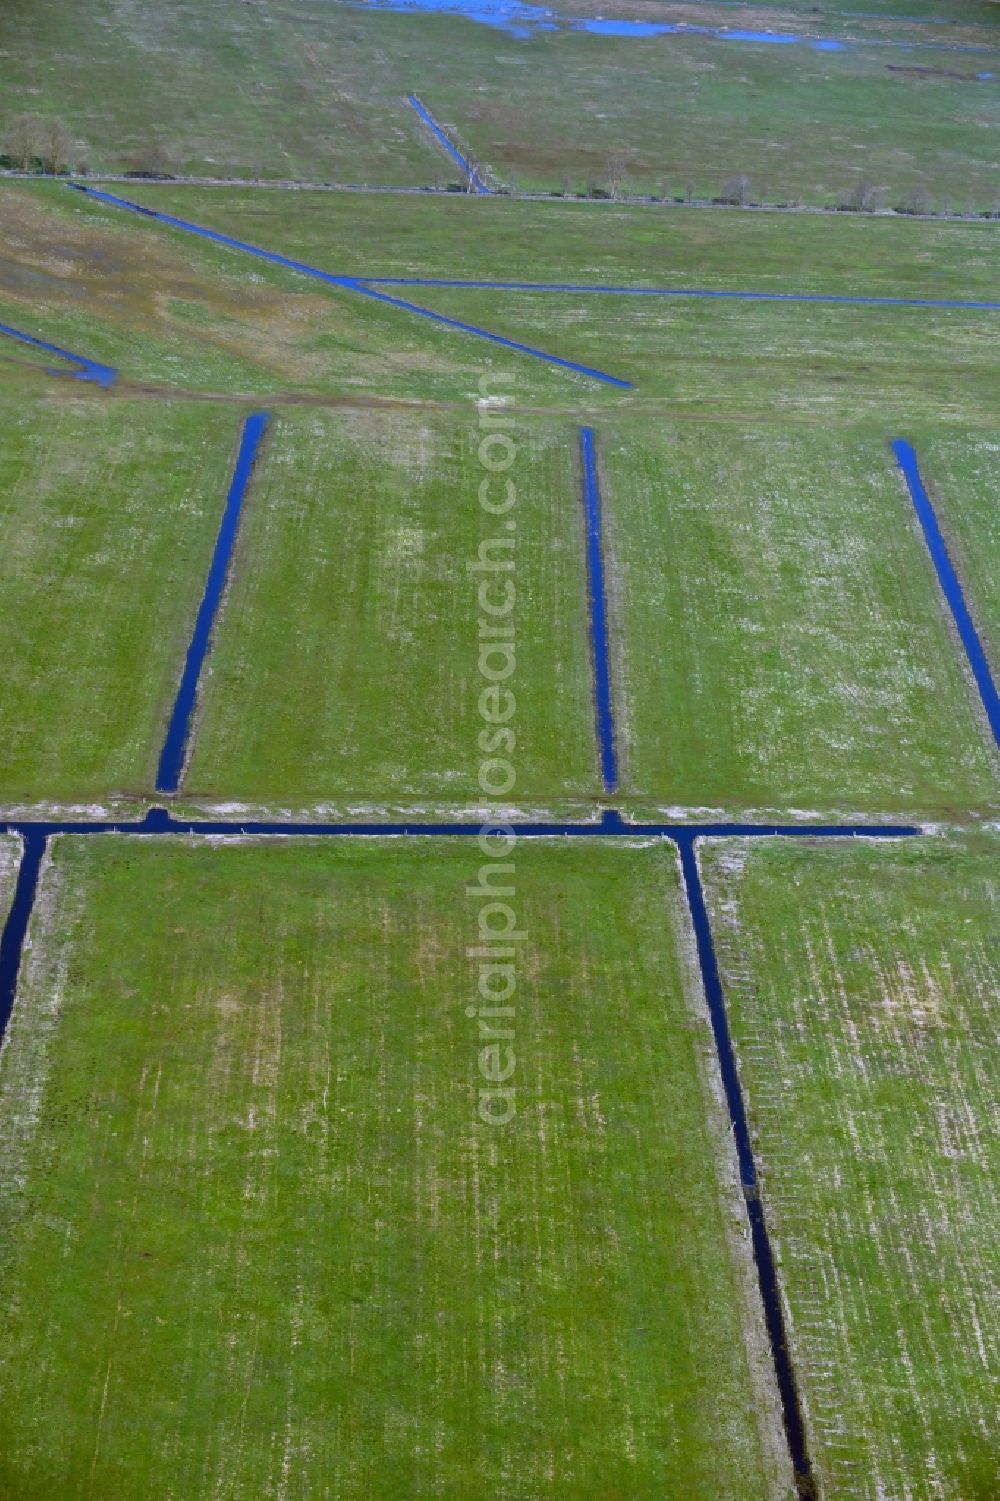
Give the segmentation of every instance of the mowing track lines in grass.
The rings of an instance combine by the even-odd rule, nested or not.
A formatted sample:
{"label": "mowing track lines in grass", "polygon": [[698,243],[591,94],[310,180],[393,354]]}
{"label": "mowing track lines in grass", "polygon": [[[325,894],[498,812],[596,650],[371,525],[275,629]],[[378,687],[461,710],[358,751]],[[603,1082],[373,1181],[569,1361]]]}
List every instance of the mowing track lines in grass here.
{"label": "mowing track lines in grass", "polygon": [[966,603],[960,581],[950,557],[934,509],[923,482],[916,453],[909,441],[898,439],[892,442],[891,447],[904,478],[943,593],[951,613],[982,701],[995,742],[1000,746],[1000,695],[994,682],[983,646]]}
{"label": "mowing track lines in grass", "polygon": [[369,286],[417,286],[459,289],[590,295],[639,296],[790,303],[803,303],[885,307],[905,307],[993,311],[1000,311],[1000,301],[904,297],[900,296],[769,291],[749,289],[712,289],[677,287],[653,287],[565,283],[537,283],[513,280],[479,280],[455,278],[407,277],[365,277]]}
{"label": "mowing track lines in grass", "polygon": [[30,347],[57,356],[80,368],[65,370],[48,367],[47,373],[57,376],[65,376],[96,384],[106,389],[115,383],[119,375],[118,369],[95,362],[6,324],[0,323],[0,334],[14,339]]}
{"label": "mowing track lines in grass", "polygon": [[258,412],[244,419],[237,457],[202,601],[200,605],[160,759],[156,785],[157,791],[170,794],[177,791],[184,763],[199,680],[229,567],[247,485],[269,418],[268,412]]}
{"label": "mowing track lines in grass", "polygon": [[410,94],[406,96],[407,102],[446,153],[463,171],[473,192],[480,195],[489,195],[490,191],[473,162],[464,156],[416,95]]}
{"label": "mowing track lines in grass", "polygon": [[596,462],[593,430],[587,426],[579,429],[580,456],[582,475],[582,496],[585,515],[589,618],[594,681],[596,721],[602,777],[606,793],[613,793],[617,788],[618,774],[615,727],[609,669],[607,607],[603,554],[600,489]]}
{"label": "mowing track lines in grass", "polygon": [[361,278],[337,275],[253,245],[163,212],[151,209],[116,195],[77,183],[68,183],[68,187],[91,198],[201,237],[325,283],[416,315],[458,332],[465,333],[554,366],[620,389],[632,389],[631,382],[539,349],[378,290]]}
{"label": "mowing track lines in grass", "polygon": [[[542,837],[569,835],[589,838],[655,833],[672,840],[678,846],[710,1014],[738,1150],[739,1165],[787,1433],[801,1498],[815,1495],[798,1406],[794,1376],[787,1349],[773,1259],[757,1191],[756,1171],[724,1008],[720,978],[695,853],[695,840],[699,835],[736,833],[761,836],[866,837],[905,837],[919,831],[901,826],[713,825],[626,825],[616,811],[608,810],[600,824],[541,824],[516,826],[518,834]],[[156,807],[139,823],[19,823],[6,826],[23,837],[24,849],[11,913],[0,941],[0,1036],[9,1018],[14,1001],[27,930],[37,890],[39,873],[49,836],[62,833],[80,835],[135,834],[154,837],[174,835],[243,837],[260,834],[279,837],[365,835],[380,838],[395,834],[432,836],[446,834],[481,839],[482,822],[463,825],[318,825],[206,823],[175,821],[167,810]]]}
{"label": "mowing track lines in grass", "polygon": [[13,1008],[27,931],[36,896],[40,869],[47,845],[47,835],[36,828],[22,831],[23,848],[13,900],[0,940],[0,1044],[3,1039]]}

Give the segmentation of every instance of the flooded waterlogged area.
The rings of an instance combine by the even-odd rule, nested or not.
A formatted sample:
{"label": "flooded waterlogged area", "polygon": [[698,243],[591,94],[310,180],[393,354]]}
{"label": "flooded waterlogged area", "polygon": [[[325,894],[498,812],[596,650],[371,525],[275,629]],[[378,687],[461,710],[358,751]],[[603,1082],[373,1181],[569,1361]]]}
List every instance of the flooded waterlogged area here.
{"label": "flooded waterlogged area", "polygon": [[[723,42],[789,47],[800,46],[821,53],[848,53],[862,44],[857,38],[841,39],[792,31],[759,30],[733,26],[710,26],[681,22],[657,22],[616,17],[579,17],[557,13],[544,6],[524,3],[520,0],[338,0],[349,8],[380,11],[397,14],[438,14],[462,17],[505,32],[508,36],[524,40],[541,33],[573,31],[614,38],[703,38]],[[875,45],[907,51],[922,50],[957,53],[989,53],[998,50],[994,46],[953,44],[942,41],[917,41],[881,36],[872,40]],[[871,18],[915,24],[918,18],[904,17]],[[844,13],[840,17],[863,19],[862,13]],[[978,81],[987,81],[992,75],[978,75]]]}
{"label": "flooded waterlogged area", "polygon": [[805,45],[820,51],[845,51],[848,44],[834,39],[813,37],[796,33],[747,30],[742,28],[710,27],[682,23],[652,22],[614,18],[560,16],[543,6],[525,4],[519,0],[412,0],[343,0],[352,7],[402,13],[437,13],[460,16],[504,31],[517,38],[526,39],[538,32],[573,30],[602,36],[644,38],[663,36],[685,36],[708,37],[725,41],[785,45]]}

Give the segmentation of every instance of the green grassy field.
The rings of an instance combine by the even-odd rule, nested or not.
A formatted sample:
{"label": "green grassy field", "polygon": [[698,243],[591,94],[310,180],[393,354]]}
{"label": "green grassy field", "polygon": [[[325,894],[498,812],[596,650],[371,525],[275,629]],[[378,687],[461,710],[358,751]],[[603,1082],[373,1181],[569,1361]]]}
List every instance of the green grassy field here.
{"label": "green grassy field", "polygon": [[623,791],[661,803],[728,810],[813,810],[845,814],[919,810],[945,816],[996,808],[1000,792],[991,745],[904,489],[885,446],[856,436],[668,427],[634,423],[609,428],[601,449],[623,747]]}
{"label": "green grassy field", "polygon": [[[53,187],[8,189],[0,195],[15,250],[0,287],[4,320],[121,368],[123,382],[273,399],[286,389],[353,404],[378,398],[471,403],[480,373],[502,361],[517,375],[517,401],[566,411],[658,399],[678,413],[743,420],[868,423],[885,433],[912,422],[995,426],[997,313],[925,308],[884,308],[412,289],[414,300],[636,383],[624,393],[340,291]],[[146,190],[129,193],[194,220],[336,272],[549,279],[577,282],[989,299],[995,295],[995,232],[988,226],[949,225],[548,204],[391,200],[332,194],[295,195],[293,216],[284,193],[213,190]]]}
{"label": "green grassy field", "polygon": [[0,1183],[1,1334],[0,1477],[8,1501],[149,1496],[272,1498],[439,1496],[459,1501],[666,1495],[738,1501],[790,1494],[727,1133],[720,1113],[707,1017],[695,979],[675,857],[671,850],[559,842],[516,851],[516,910],[523,931],[515,1006],[517,1115],[503,1128],[478,1122],[478,1032],[465,1007],[475,996],[476,903],[462,895],[482,860],[473,841],[204,842],[60,839],[44,877],[26,972],[0,1073],[0,1129],[7,1168]]}
{"label": "green grassy field", "polygon": [[[997,83],[976,76],[996,65],[997,56],[902,50],[884,45],[875,33],[839,53],[820,53],[803,46],[737,45],[700,37],[617,38],[564,33],[517,44],[459,39],[492,50],[491,65],[422,73],[420,95],[437,116],[451,123],[474,157],[492,166],[498,179],[519,189],[577,192],[611,184],[610,162],[618,159],[625,188],[663,195],[718,196],[734,174],[748,173],[754,194],[773,200],[837,205],[862,177],[879,187],[884,206],[897,206],[915,186],[928,189],[937,205],[991,207],[996,163],[987,136],[1000,117]],[[427,18],[442,50],[457,30],[452,20]],[[709,24],[741,25],[740,12],[714,14]],[[922,48],[937,39],[933,32],[918,36]]]}
{"label": "green grassy field", "polygon": [[824,1496],[859,1501],[906,1495],[913,1501],[986,1501],[994,1495],[999,1455],[995,1446],[998,1142],[994,1098],[995,1001],[1000,975],[996,935],[997,837],[892,844],[725,843],[702,852],[725,992],[762,1173],[763,1194],[786,1296],[792,1349],[807,1414],[810,1444]]}
{"label": "green grassy field", "polygon": [[[315,413],[284,414],[272,433],[240,537],[232,583],[209,668],[186,794],[219,801],[323,809],[426,797],[436,806],[481,803],[478,698],[487,681],[478,670],[480,620],[497,627],[476,605],[482,574],[469,574],[482,540],[504,534],[505,523],[483,513],[478,500],[479,480],[489,478],[475,456],[482,433],[475,416],[457,420],[430,414]],[[518,598],[506,620],[515,635],[516,667],[506,684],[515,693],[516,785],[509,801],[546,806],[595,795],[599,789],[588,650],[582,506],[573,462],[572,429],[513,427],[517,455],[507,475],[516,487],[514,547],[504,550]],[[486,602],[506,599],[494,576]],[[489,669],[506,671],[506,660],[490,659]],[[505,493],[495,477],[489,493]]]}
{"label": "green grassy field", "polygon": [[996,677],[1000,677],[1000,518],[996,495],[999,447],[996,437],[975,433],[956,436],[931,433],[918,437],[918,451],[925,483],[929,485],[937,515],[964,586],[966,598]]}
{"label": "green grassy field", "polygon": [[5,443],[0,478],[0,506],[5,542],[0,561],[1,630],[6,665],[0,687],[0,806],[81,804],[140,795],[150,789],[220,520],[238,428],[234,413],[211,408],[65,399],[3,404]]}
{"label": "green grassy field", "polygon": [[[521,39],[452,15],[374,13],[316,0],[298,0],[295,8],[216,0],[208,11],[190,0],[171,0],[152,9],[136,0],[39,0],[7,7],[0,70],[6,109],[60,114],[80,140],[75,155],[95,168],[122,168],[145,146],[160,144],[175,172],[433,186],[459,176],[403,102],[414,89],[502,181],[519,187],[577,191],[608,181],[609,158],[620,158],[628,184],[648,192],[715,194],[734,173],[749,172],[760,193],[834,202],[862,176],[881,186],[890,203],[918,184],[962,206],[967,198],[989,208],[996,165],[988,135],[999,119],[997,83],[977,77],[996,57],[943,50],[949,45],[995,45],[995,29],[979,28],[985,7],[963,7],[949,29],[749,7],[744,11],[694,4],[664,14],[661,6],[628,5],[628,16],[851,38],[848,50],[826,54],[803,46],[738,44],[697,36],[635,38],[589,35],[567,27]],[[607,13],[589,2],[559,7],[565,15]],[[916,53],[887,43],[917,42]]]}
{"label": "green grassy field", "polygon": [[[404,197],[303,191],[293,197],[239,186],[214,188],[137,184],[124,188],[121,195],[342,274],[447,276],[561,281],[895,294],[996,300],[996,230],[989,223],[933,223],[896,218],[720,212],[600,203],[505,202],[501,199]],[[60,186],[28,185],[7,190],[99,225],[113,227],[123,216]],[[147,235],[175,233],[146,224]],[[187,253],[198,244],[186,239]]]}

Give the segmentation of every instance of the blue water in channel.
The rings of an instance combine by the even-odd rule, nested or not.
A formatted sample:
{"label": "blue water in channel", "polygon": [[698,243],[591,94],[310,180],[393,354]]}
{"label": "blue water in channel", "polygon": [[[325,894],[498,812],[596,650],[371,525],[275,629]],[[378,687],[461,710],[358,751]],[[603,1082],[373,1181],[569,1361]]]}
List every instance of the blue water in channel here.
{"label": "blue water in channel", "polygon": [[[843,40],[797,32],[758,30],[739,27],[707,26],[677,22],[654,22],[616,18],[562,16],[543,6],[524,3],[520,0],[429,0],[342,0],[349,8],[398,14],[444,14],[462,17],[524,41],[538,34],[568,30],[615,38],[696,37],[737,44],[781,46],[801,46],[820,53],[845,53],[863,45],[873,48],[927,49],[938,51],[976,53],[996,51],[996,47],[929,42],[915,42],[875,35],[861,43],[855,39]],[[908,24],[924,23],[921,18],[899,16],[881,17],[858,12],[837,13],[840,19],[867,19]],[[944,20],[931,20],[924,24],[948,25]]]}
{"label": "blue water in channel", "polygon": [[800,1498],[813,1495],[812,1471],[793,1366],[788,1346],[776,1269],[760,1193],[752,1140],[729,1026],[720,974],[693,839],[680,842],[682,872],[695,934],[697,953],[735,1145],[751,1234],[753,1252],[782,1409],[783,1422]]}
{"label": "blue water in channel", "polygon": [[98,363],[64,349],[59,346],[0,322],[0,335],[9,337],[28,346],[56,356],[80,368],[69,370],[49,368],[48,373],[60,376],[67,376],[108,388],[117,380],[119,372],[115,368]]}
{"label": "blue water in channel", "polygon": [[617,752],[609,667],[607,605],[604,569],[600,487],[597,473],[593,430],[584,426],[579,432],[583,500],[585,514],[589,612],[595,695],[596,720],[602,778],[606,793],[614,792],[618,784]]}
{"label": "blue water in channel", "polygon": [[446,152],[456,163],[469,180],[474,192],[480,195],[488,195],[490,191],[470,161],[465,158],[439,125],[429,111],[417,97],[411,94],[407,96],[407,101]]}
{"label": "blue water in channel", "polygon": [[569,30],[619,38],[646,38],[664,36],[696,36],[725,41],[771,45],[804,45],[818,51],[835,52],[847,50],[848,44],[834,39],[818,38],[796,33],[776,32],[665,22],[661,23],[613,18],[563,17],[542,6],[526,4],[519,0],[492,0],[491,4],[479,0],[348,0],[351,8],[399,13],[433,13],[459,16],[503,31],[514,38],[527,39],[536,33]]}
{"label": "blue water in channel", "polygon": [[195,235],[334,286],[398,308],[450,328],[620,389],[631,389],[631,383],[602,371],[553,355],[528,345],[380,291],[358,278],[331,274],[320,269],[253,245],[163,212],[151,209],[111,193],[77,183],[69,183],[70,188],[86,196]]}
{"label": "blue water in channel", "polygon": [[247,486],[255,459],[269,420],[269,413],[261,412],[250,416],[244,421],[238,454],[210,569],[161,755],[156,784],[157,792],[176,793],[184,764],[199,681],[228,572]]}
{"label": "blue water in channel", "polygon": [[371,276],[365,279],[369,287],[390,286],[419,286],[475,290],[521,291],[532,293],[561,293],[591,295],[604,295],[825,304],[856,306],[909,307],[999,311],[1000,301],[846,294],[675,287],[652,287],[564,283],[542,283],[512,280],[480,280],[456,278]]}
{"label": "blue water in channel", "polygon": [[981,641],[967,606],[959,579],[952,562],[933,507],[923,482],[916,453],[910,442],[900,439],[893,442],[891,447],[902,472],[943,592],[963,646],[985,710],[995,742],[1000,746],[1000,697]]}

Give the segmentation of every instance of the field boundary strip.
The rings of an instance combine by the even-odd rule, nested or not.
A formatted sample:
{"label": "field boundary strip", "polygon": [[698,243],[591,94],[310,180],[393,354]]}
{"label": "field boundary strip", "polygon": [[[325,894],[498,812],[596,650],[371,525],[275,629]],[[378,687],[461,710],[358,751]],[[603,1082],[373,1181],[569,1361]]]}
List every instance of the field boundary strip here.
{"label": "field boundary strip", "polygon": [[230,565],[248,482],[270,419],[269,412],[259,412],[244,418],[236,461],[206,583],[160,758],[156,784],[156,791],[169,794],[177,791],[184,766],[199,682]]}
{"label": "field boundary strip", "polygon": [[471,190],[478,195],[490,195],[490,190],[472,161],[465,157],[434,118],[432,114],[415,94],[406,95],[407,102],[449,157],[456,163],[467,177]]}
{"label": "field boundary strip", "polygon": [[77,183],[67,183],[70,189],[96,200],[200,237],[339,288],[419,316],[456,331],[474,336],[557,367],[621,389],[632,389],[631,382],[597,369],[580,364],[378,290],[361,278],[337,275],[160,211],[151,209],[115,195]]}
{"label": "field boundary strip", "polygon": [[1000,747],[1000,694],[993,679],[986,653],[968,608],[958,574],[953,564],[933,506],[922,478],[915,449],[906,439],[892,441],[891,448],[904,479],[943,593],[957,631],[984,708],[995,743]]}
{"label": "field boundary strip", "polygon": [[116,368],[96,362],[6,324],[0,322],[0,333],[28,346],[56,356],[80,367],[73,370],[65,370],[48,367],[47,373],[57,376],[66,376],[108,388],[118,379],[119,372]]}
{"label": "field boundary strip", "polygon": [[512,280],[484,280],[453,278],[367,276],[364,281],[371,286],[420,286],[445,289],[511,291],[548,294],[603,295],[826,304],[856,306],[901,307],[921,307],[975,311],[1000,311],[1000,301],[908,297],[891,295],[790,292],[747,289],[716,289],[673,287],[657,287],[564,283],[541,283]]}
{"label": "field boundary strip", "polygon": [[0,1046],[12,1013],[27,931],[36,897],[42,860],[46,851],[48,836],[39,830],[26,830],[21,833],[22,849],[13,899],[0,939]]}
{"label": "field boundary strip", "polygon": [[614,793],[618,784],[617,752],[609,660],[607,609],[602,534],[601,495],[596,461],[594,429],[582,426],[578,432],[582,478],[581,490],[585,517],[589,625],[594,682],[596,725],[603,783],[606,793]]}

